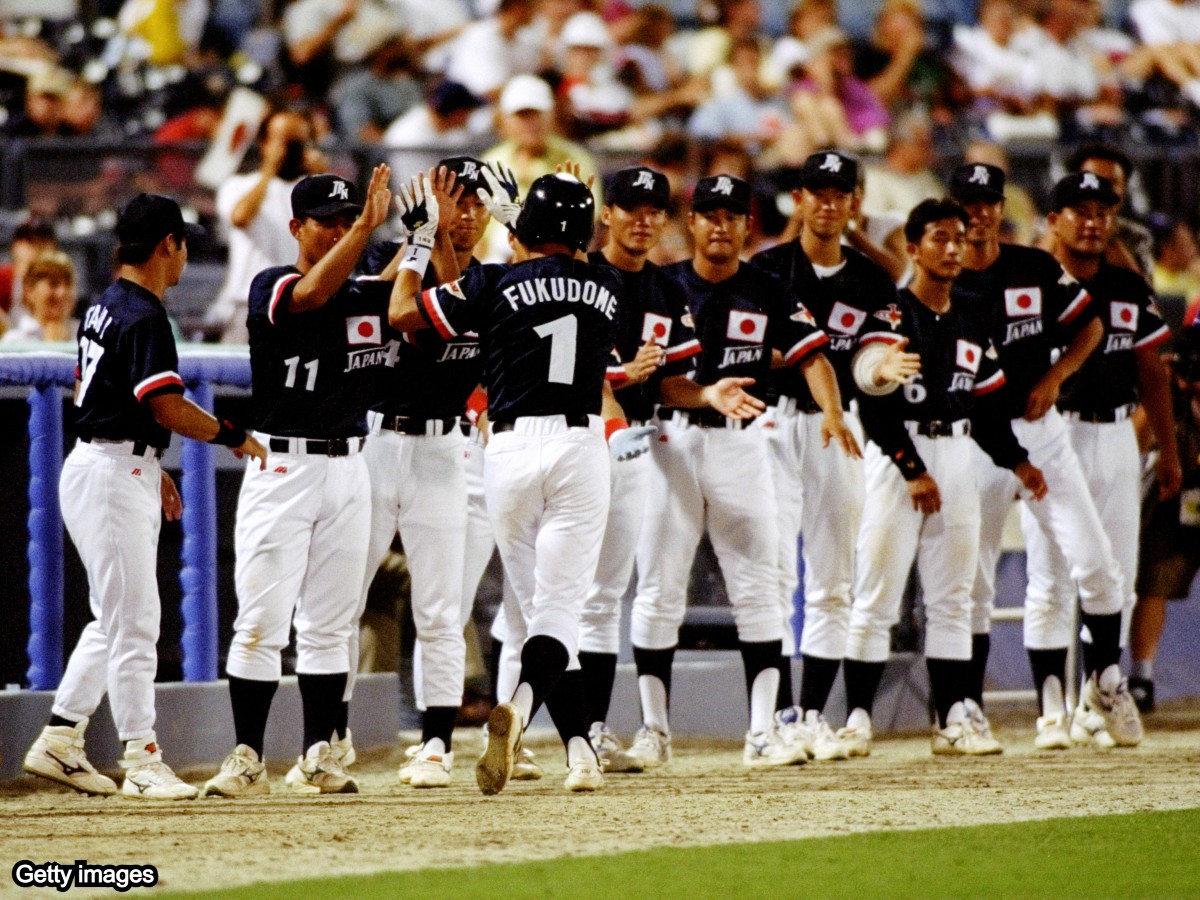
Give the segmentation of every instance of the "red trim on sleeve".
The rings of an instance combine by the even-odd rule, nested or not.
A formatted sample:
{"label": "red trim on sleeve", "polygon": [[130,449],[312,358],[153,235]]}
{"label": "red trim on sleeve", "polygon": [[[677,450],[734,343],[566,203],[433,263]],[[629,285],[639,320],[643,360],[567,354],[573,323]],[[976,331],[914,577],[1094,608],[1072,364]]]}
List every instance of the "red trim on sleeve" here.
{"label": "red trim on sleeve", "polygon": [[785,364],[789,366],[798,364],[830,342],[826,332],[817,330],[793,346],[785,355]]}
{"label": "red trim on sleeve", "polygon": [[977,383],[973,391],[973,395],[980,396],[991,393],[1000,388],[1006,383],[1006,377],[1003,371],[998,371],[989,378],[982,382]]}
{"label": "red trim on sleeve", "polygon": [[675,362],[701,353],[701,345],[697,339],[693,339],[667,349],[665,359],[667,363]]}
{"label": "red trim on sleeve", "polygon": [[184,384],[180,376],[173,372],[164,372],[144,380],[134,388],[134,393],[137,400],[141,401],[150,393],[168,386],[176,386],[183,388]]}
{"label": "red trim on sleeve", "polygon": [[882,343],[893,344],[898,343],[903,339],[904,335],[887,332],[871,332],[861,336],[860,341],[860,346],[864,346],[871,343]]}
{"label": "red trim on sleeve", "polygon": [[425,316],[444,340],[450,340],[457,336],[441,308],[436,296],[436,287],[421,292],[417,297],[418,304]]}
{"label": "red trim on sleeve", "polygon": [[1164,324],[1157,330],[1134,344],[1134,350],[1151,350],[1157,348],[1170,338],[1170,331],[1168,326]]}
{"label": "red trim on sleeve", "polygon": [[1080,312],[1091,302],[1091,296],[1086,290],[1081,288],[1079,293],[1058,318],[1058,322],[1064,324],[1068,324],[1077,317]]}
{"label": "red trim on sleeve", "polygon": [[288,284],[299,280],[302,276],[297,273],[291,273],[283,276],[276,282],[272,289],[271,300],[268,310],[268,318],[271,324],[275,325],[275,315],[276,309],[283,295],[284,290]]}

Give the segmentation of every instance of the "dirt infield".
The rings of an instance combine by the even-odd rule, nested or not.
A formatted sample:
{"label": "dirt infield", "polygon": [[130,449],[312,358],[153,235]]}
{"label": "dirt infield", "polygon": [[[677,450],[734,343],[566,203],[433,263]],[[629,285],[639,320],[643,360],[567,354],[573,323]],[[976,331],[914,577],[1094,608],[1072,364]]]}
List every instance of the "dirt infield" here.
{"label": "dirt infield", "polygon": [[[352,873],[608,853],[657,846],[780,840],[882,829],[923,828],[1200,806],[1200,710],[1156,716],[1142,748],[1123,751],[1074,750],[1049,754],[1035,752],[1027,713],[997,729],[1007,748],[1002,757],[970,759],[932,758],[927,738],[881,739],[868,759],[748,773],[740,765],[740,745],[682,742],[670,767],[659,773],[610,777],[602,793],[571,796],[560,786],[564,772],[560,747],[548,741],[536,748],[548,774],[541,782],[513,784],[497,797],[483,798],[475,788],[472,767],[479,745],[473,733],[458,744],[454,785],[446,790],[416,791],[394,783],[400,750],[373,753],[358,764],[362,794],[312,799],[287,795],[278,777],[271,797],[253,800],[153,804],[120,798],[93,799],[28,780],[0,788],[0,894],[12,888],[11,866],[20,859],[155,864],[163,887],[179,890]],[[197,781],[212,773],[188,772]]]}

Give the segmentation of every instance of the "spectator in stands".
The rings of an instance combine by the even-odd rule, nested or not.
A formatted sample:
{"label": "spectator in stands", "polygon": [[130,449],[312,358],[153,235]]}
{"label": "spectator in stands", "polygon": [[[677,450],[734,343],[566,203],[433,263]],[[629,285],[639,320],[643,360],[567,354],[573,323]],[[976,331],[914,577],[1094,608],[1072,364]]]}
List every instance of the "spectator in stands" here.
{"label": "spectator in stands", "polygon": [[963,164],[978,163],[995,166],[1005,173],[1003,220],[1001,239],[1005,242],[1029,246],[1034,241],[1039,221],[1039,211],[1029,192],[1010,177],[1011,169],[1009,157],[1003,147],[996,143],[985,141],[977,141],[970,144],[964,152]]}
{"label": "spectator in stands", "polygon": [[629,122],[633,114],[635,98],[630,89],[617,80],[611,62],[613,40],[603,20],[596,13],[580,12],[571,17],[561,31],[560,40],[563,50],[562,76],[556,91],[569,135],[582,139],[604,131],[622,127]]}
{"label": "spectator in stands", "polygon": [[[1098,143],[1081,145],[1064,161],[1067,172],[1091,172],[1109,180],[1120,201],[1116,227],[1108,242],[1107,259],[1112,264],[1131,269],[1149,280],[1152,276],[1154,265],[1152,253],[1153,240],[1148,228],[1128,215],[1129,184],[1134,172],[1132,161],[1127,154],[1114,146]],[[1048,232],[1039,240],[1039,246],[1051,253],[1054,248],[1054,235]]]}
{"label": "spectator in stands", "polygon": [[941,125],[950,125],[952,110],[960,101],[955,96],[955,79],[952,71],[936,52],[926,49],[923,13],[919,0],[886,0],[878,13],[871,41],[857,43],[854,52],[854,73],[867,83],[876,96],[887,106],[893,108],[922,104]]}
{"label": "spectator in stands", "polygon": [[532,22],[536,8],[533,0],[500,0],[492,17],[480,20],[466,27],[453,44],[444,74],[447,79],[462,84],[473,93],[489,102],[496,102],[504,86],[515,74],[531,71],[536,60],[537,48],[528,46],[522,38],[521,31]]}
{"label": "spectator in stands", "polygon": [[101,91],[97,86],[81,79],[75,79],[62,99],[61,110],[62,128],[72,136],[89,136],[96,139],[114,139],[120,135],[120,129],[113,123],[103,120],[103,108]]}
{"label": "spectator in stands", "polygon": [[457,82],[443,81],[431,90],[426,101],[413,108],[390,124],[382,137],[382,145],[389,149],[415,149],[429,151],[424,153],[391,153],[388,158],[395,178],[405,178],[424,170],[451,151],[466,148],[489,133],[491,118],[481,99]]}
{"label": "spectator in stands", "polygon": [[527,70],[541,73],[552,82],[556,80],[556,74],[561,72],[565,59],[566,46],[563,41],[563,34],[568,22],[578,13],[590,10],[592,4],[577,0],[538,0],[535,14],[527,30],[522,36],[522,43],[533,50],[535,54],[526,66]]}
{"label": "spectator in stands", "polygon": [[756,38],[742,38],[735,43],[730,54],[730,66],[735,78],[735,85],[728,93],[716,94],[697,108],[688,123],[688,132],[695,138],[708,141],[735,141],[756,152],[773,143],[781,133],[787,112],[777,93],[760,79],[762,53]]}
{"label": "spectator in stands", "polygon": [[1139,38],[1147,51],[1152,68],[1175,84],[1193,106],[1200,106],[1200,10],[1194,0],[1135,0],[1129,8],[1129,16]]}
{"label": "spectator in stands", "polygon": [[127,0],[121,5],[117,18],[120,29],[141,45],[134,53],[154,66],[165,66],[184,63],[191,51],[198,47],[209,12],[209,0]]}
{"label": "spectator in stands", "polygon": [[29,221],[20,225],[14,230],[9,249],[9,262],[0,264],[0,312],[8,315],[10,320],[19,318],[22,312],[24,281],[29,268],[35,258],[44,253],[58,249],[53,226],[43,222]]}
{"label": "spectator in stands", "polygon": [[315,101],[323,100],[337,79],[351,69],[360,66],[378,49],[397,39],[405,24],[403,16],[386,5],[362,0],[292,0],[283,11],[281,23],[289,67],[289,80],[299,85],[305,96]]}
{"label": "spectator in stands", "polygon": [[14,320],[11,328],[3,336],[4,342],[61,342],[74,341],[79,322],[73,316],[76,301],[75,288],[75,269],[70,257],[60,250],[49,250],[41,253],[31,262],[25,274],[23,286],[24,310]]}
{"label": "spectator in stands", "polygon": [[1159,213],[1157,221],[1152,217],[1151,229],[1154,240],[1154,263],[1152,283],[1156,294],[1161,298],[1174,297],[1181,303],[1200,294],[1200,253],[1194,232],[1186,222]]}
{"label": "spectator in stands", "polygon": [[862,209],[864,215],[871,217],[889,214],[904,220],[916,204],[929,197],[942,197],[946,188],[930,167],[936,158],[933,140],[932,126],[927,115],[917,108],[902,114],[893,124],[890,143],[881,165],[868,165],[865,169],[865,184]]}
{"label": "spectator in stands", "polygon": [[206,325],[226,343],[248,343],[246,320],[249,287],[254,276],[266,268],[286,264],[295,258],[295,242],[290,231],[292,187],[304,176],[325,170],[326,160],[312,145],[313,129],[309,120],[296,112],[277,112],[268,119],[259,145],[260,159],[258,170],[232,176],[216,191],[217,218],[228,234],[229,249],[226,279],[206,317]]}
{"label": "spectator in stands", "polygon": [[[555,104],[550,85],[534,75],[515,75],[505,86],[498,103],[503,141],[485,152],[482,157],[486,161],[495,161],[511,170],[515,174],[522,199],[536,178],[555,172],[555,167],[568,161],[578,162],[584,178],[600,174],[595,160],[585,148],[562,137],[555,132]],[[506,259],[509,251],[503,228],[489,227],[487,234],[490,259]]]}
{"label": "spectator in stands", "polygon": [[803,77],[792,85],[789,101],[791,121],[779,141],[781,160],[787,165],[799,165],[812,153],[824,147],[837,147],[850,152],[865,150],[877,152],[886,147],[889,116],[887,109],[866,83],[854,75],[849,40],[839,27],[830,26],[810,38],[808,45],[809,58],[803,67]]}
{"label": "spectator in stands", "polygon": [[406,48],[402,44],[388,43],[371,52],[366,66],[351,71],[333,87],[330,97],[338,132],[346,140],[372,144],[379,143],[389,124],[420,103],[422,98],[422,87],[414,76],[412,63]]}
{"label": "spectator in stands", "polygon": [[[732,60],[735,46],[748,40],[756,43],[760,40],[761,16],[758,0],[717,0],[713,3],[700,6],[701,15],[710,14],[713,19],[712,24],[698,32],[679,36],[678,42],[681,59],[688,72],[697,75],[712,75],[719,67]],[[719,94],[721,88],[719,84],[714,86]]]}
{"label": "spectator in stands", "polygon": [[630,10],[609,26],[618,46],[613,54],[618,77],[635,95],[631,118],[637,121],[660,120],[670,131],[674,125],[682,128],[694,108],[708,98],[709,90],[707,77],[689,74],[666,52],[665,47],[674,29],[674,20],[667,7],[651,4],[635,10]]}
{"label": "spectator in stands", "polygon": [[62,110],[63,100],[71,88],[71,77],[65,70],[52,66],[41,69],[29,76],[26,83],[24,107],[23,111],[10,119],[4,128],[4,136],[10,138],[37,137],[55,137],[67,133],[62,121]]}
{"label": "spectator in stands", "polygon": [[971,92],[974,112],[985,114],[997,109],[1016,114],[1030,113],[1034,110],[1030,93],[1033,77],[1031,69],[1037,63],[1017,50],[1013,43],[1018,21],[1018,12],[1015,0],[981,0],[978,15],[978,25],[958,24],[953,30],[953,45],[950,58],[955,70]]}

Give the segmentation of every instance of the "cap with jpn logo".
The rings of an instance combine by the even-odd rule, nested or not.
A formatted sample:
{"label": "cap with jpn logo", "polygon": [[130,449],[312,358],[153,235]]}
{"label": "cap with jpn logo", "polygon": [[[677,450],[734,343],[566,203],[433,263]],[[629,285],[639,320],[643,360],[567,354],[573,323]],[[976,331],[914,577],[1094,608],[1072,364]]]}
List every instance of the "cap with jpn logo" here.
{"label": "cap with jpn logo", "polygon": [[292,190],[291,201],[293,217],[297,219],[312,218],[316,219],[327,218],[348,213],[358,214],[362,207],[355,185],[347,179],[331,174],[320,174],[306,177],[299,181]]}
{"label": "cap with jpn logo", "polygon": [[748,182],[735,176],[723,174],[702,178],[697,184],[692,197],[692,210],[702,212],[717,209],[724,209],[739,214],[749,214],[751,205],[751,190]]}
{"label": "cap with jpn logo", "polygon": [[1119,202],[1119,198],[1114,189],[1110,180],[1092,172],[1077,172],[1066,176],[1056,183],[1052,191],[1050,207],[1052,211],[1057,212],[1087,201],[1096,201],[1106,206],[1116,206]]}
{"label": "cap with jpn logo", "polygon": [[604,196],[607,203],[629,211],[644,204],[664,210],[668,208],[670,200],[670,186],[667,178],[664,174],[646,166],[638,166],[619,170],[606,178],[604,185]]}
{"label": "cap with jpn logo", "polygon": [[963,203],[977,202],[981,201],[991,203],[998,202],[1004,199],[1005,175],[1001,168],[988,164],[975,163],[961,165],[955,169],[951,179],[950,194],[952,198]]}
{"label": "cap with jpn logo", "polygon": [[831,187],[847,193],[853,193],[857,186],[858,164],[854,158],[836,151],[829,150],[812,154],[805,161],[800,174],[800,186],[813,191]]}

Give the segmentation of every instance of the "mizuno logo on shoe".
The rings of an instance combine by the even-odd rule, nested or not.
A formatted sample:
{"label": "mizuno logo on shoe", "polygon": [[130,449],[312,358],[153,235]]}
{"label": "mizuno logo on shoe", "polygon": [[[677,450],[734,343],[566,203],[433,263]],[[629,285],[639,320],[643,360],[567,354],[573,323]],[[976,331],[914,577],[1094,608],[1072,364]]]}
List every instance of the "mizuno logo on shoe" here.
{"label": "mizuno logo on shoe", "polygon": [[87,772],[84,766],[73,766],[66,762],[47,750],[46,755],[58,763],[62,770],[63,774],[69,776],[80,773]]}

